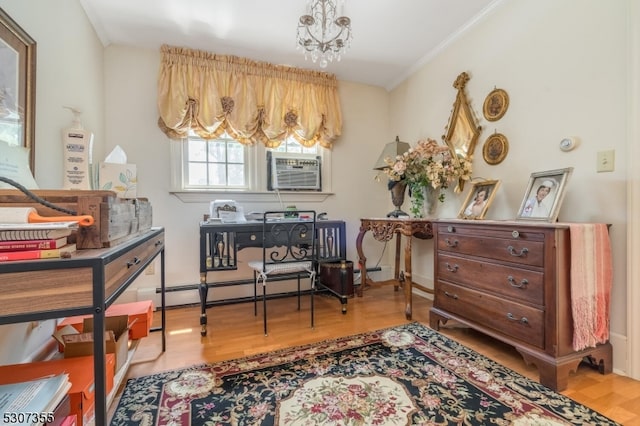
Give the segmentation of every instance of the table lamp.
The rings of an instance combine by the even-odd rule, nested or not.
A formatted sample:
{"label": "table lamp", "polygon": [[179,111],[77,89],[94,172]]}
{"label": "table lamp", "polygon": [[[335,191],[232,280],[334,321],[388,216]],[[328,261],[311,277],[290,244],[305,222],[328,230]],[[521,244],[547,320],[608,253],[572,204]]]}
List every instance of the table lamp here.
{"label": "table lamp", "polygon": [[[394,159],[398,156],[403,154],[409,150],[410,146],[408,143],[400,141],[397,135],[395,141],[386,144],[374,166],[373,170],[383,170],[390,167],[385,161],[385,158],[389,158]],[[395,210],[387,214],[387,217],[392,217],[409,216],[407,213],[402,211],[401,207],[404,201],[405,191],[407,185],[405,181],[396,181],[390,180],[388,186],[391,193],[392,202],[395,207]]]}

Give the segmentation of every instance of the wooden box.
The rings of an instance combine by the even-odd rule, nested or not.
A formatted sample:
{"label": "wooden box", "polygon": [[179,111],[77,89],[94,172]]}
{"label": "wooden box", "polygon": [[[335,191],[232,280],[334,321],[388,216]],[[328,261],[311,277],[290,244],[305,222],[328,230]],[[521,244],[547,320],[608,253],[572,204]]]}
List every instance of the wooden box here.
{"label": "wooden box", "polygon": [[[128,199],[118,198],[115,192],[99,190],[94,191],[74,190],[33,190],[32,193],[46,202],[62,208],[74,211],[78,215],[92,215],[96,221],[91,227],[80,227],[75,234],[77,249],[88,249],[112,247],[151,228],[152,222],[152,208],[147,199],[143,198]],[[34,207],[41,216],[64,216],[64,213],[40,203],[18,190],[2,189],[0,193],[0,207]]]}

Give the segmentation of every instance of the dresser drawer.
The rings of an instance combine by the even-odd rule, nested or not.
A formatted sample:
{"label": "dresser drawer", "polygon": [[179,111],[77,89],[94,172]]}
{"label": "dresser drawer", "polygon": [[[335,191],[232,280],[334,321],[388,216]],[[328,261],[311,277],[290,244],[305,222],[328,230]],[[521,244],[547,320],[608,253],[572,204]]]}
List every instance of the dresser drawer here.
{"label": "dresser drawer", "polygon": [[507,239],[488,236],[475,236],[452,233],[444,233],[438,236],[438,240],[437,249],[443,251],[487,258],[538,267],[542,267],[544,260],[544,242],[519,238],[515,238]]}
{"label": "dresser drawer", "polygon": [[544,314],[542,310],[477,291],[459,286],[438,281],[435,292],[434,307],[439,308],[484,325],[508,336],[537,347],[544,348]]}
{"label": "dresser drawer", "polygon": [[544,305],[543,276],[542,272],[508,266],[500,264],[449,255],[439,252],[437,256],[437,274],[440,279],[484,291],[489,291],[497,295],[540,306]]}

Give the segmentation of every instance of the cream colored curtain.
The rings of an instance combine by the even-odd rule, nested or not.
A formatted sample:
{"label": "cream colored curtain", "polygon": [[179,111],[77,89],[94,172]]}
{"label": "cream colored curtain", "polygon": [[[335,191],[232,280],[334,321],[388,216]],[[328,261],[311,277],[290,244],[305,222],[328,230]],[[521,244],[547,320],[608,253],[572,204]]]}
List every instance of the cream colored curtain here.
{"label": "cream colored curtain", "polygon": [[309,147],[317,144],[330,149],[335,139],[341,134],[342,120],[336,77],[331,74],[275,65],[232,56],[219,55],[190,49],[165,46],[161,46],[161,63],[158,84],[159,127],[171,138],[185,138],[190,128],[203,138],[216,138],[225,131],[233,138],[244,144],[262,143],[269,147],[277,147],[287,136],[292,136],[303,145]]}

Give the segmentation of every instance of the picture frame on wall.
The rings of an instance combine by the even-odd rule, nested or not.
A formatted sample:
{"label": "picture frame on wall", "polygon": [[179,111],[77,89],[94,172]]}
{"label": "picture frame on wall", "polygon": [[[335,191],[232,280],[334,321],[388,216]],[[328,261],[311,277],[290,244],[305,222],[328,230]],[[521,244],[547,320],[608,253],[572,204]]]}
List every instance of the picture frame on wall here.
{"label": "picture frame on wall", "polygon": [[516,217],[517,220],[524,220],[550,222],[556,222],[564,196],[567,182],[573,170],[573,166],[568,168],[532,173],[529,179],[526,191]]}
{"label": "picture frame on wall", "polygon": [[471,183],[471,187],[463,204],[458,214],[458,218],[463,219],[483,219],[485,216],[491,204],[500,185],[501,181],[497,180],[486,180],[484,181]]}
{"label": "picture frame on wall", "polygon": [[36,64],[36,42],[0,7],[0,139],[12,146],[23,147],[29,151],[29,165],[32,172],[35,166],[35,86]]}

